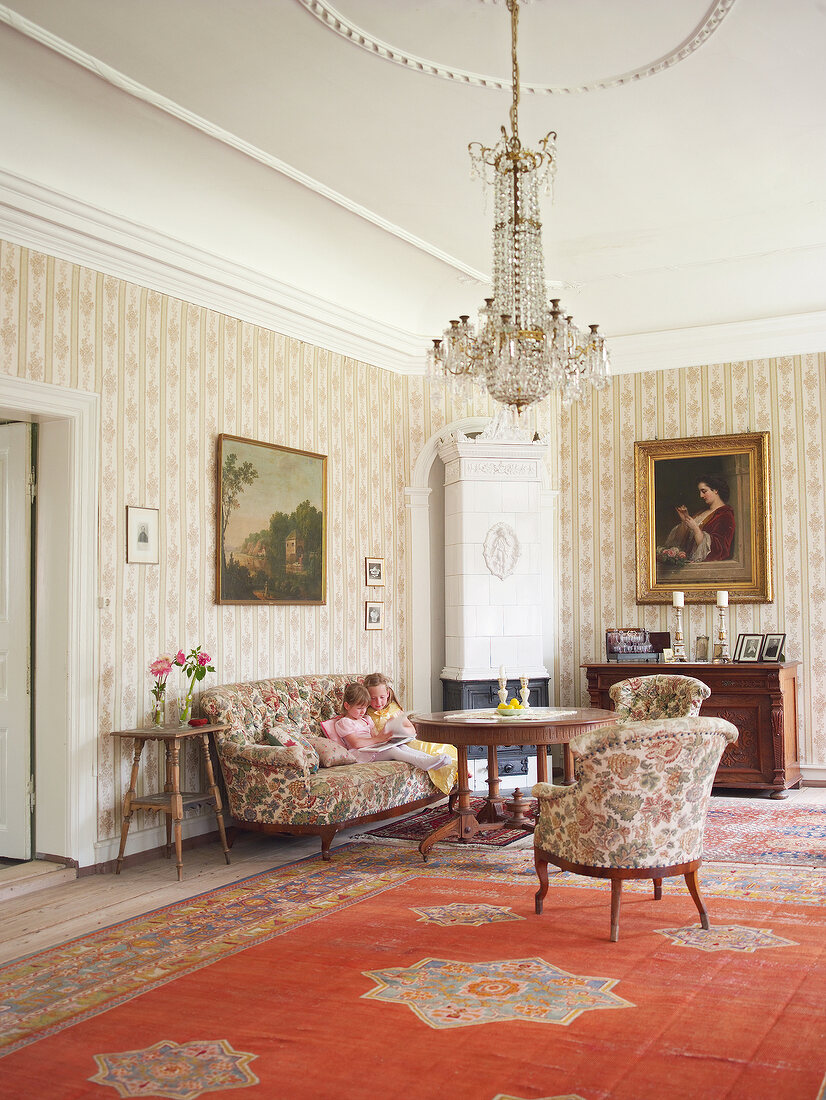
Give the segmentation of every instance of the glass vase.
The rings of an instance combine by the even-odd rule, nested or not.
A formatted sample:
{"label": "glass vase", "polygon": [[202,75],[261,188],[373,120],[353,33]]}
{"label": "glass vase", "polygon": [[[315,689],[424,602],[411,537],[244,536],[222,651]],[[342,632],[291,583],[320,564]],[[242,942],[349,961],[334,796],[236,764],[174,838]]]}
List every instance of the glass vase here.
{"label": "glass vase", "polygon": [[163,697],[153,699],[151,715],[151,724],[156,727],[163,727],[165,723],[165,715],[164,700]]}
{"label": "glass vase", "polygon": [[188,723],[192,715],[192,704],[193,700],[191,695],[186,695],[181,701],[180,705],[179,718],[180,725],[184,725]]}

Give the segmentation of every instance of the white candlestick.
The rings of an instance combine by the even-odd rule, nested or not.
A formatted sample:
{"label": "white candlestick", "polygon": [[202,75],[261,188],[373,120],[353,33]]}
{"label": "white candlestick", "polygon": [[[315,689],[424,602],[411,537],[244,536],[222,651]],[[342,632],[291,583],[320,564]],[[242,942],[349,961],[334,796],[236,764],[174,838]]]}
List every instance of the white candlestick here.
{"label": "white candlestick", "polygon": [[505,666],[501,665],[499,668],[499,675],[498,677],[500,682],[506,681],[506,673]]}
{"label": "white candlestick", "polygon": [[716,593],[716,603],[718,607],[727,607],[729,602],[728,591],[722,590],[718,590]]}
{"label": "white candlestick", "polygon": [[675,590],[673,593],[672,603],[674,607],[684,607],[684,592]]}

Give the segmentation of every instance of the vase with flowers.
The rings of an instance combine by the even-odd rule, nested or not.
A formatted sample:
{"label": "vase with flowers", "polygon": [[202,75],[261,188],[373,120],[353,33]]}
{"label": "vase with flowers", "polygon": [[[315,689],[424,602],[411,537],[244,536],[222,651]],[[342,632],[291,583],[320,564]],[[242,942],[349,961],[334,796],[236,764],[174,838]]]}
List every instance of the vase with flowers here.
{"label": "vase with flowers", "polygon": [[152,706],[151,719],[153,725],[159,727],[164,725],[164,710],[165,694],[167,678],[173,666],[172,658],[167,655],[161,655],[150,664],[149,671],[156,681],[150,691],[154,701]]}
{"label": "vase with flowers", "polygon": [[180,667],[188,681],[185,694],[180,706],[180,721],[181,725],[187,724],[191,716],[194,690],[195,684],[203,680],[207,672],[215,672],[214,668],[210,663],[211,657],[202,651],[200,644],[185,655],[184,650],[179,650],[174,659],[174,663]]}

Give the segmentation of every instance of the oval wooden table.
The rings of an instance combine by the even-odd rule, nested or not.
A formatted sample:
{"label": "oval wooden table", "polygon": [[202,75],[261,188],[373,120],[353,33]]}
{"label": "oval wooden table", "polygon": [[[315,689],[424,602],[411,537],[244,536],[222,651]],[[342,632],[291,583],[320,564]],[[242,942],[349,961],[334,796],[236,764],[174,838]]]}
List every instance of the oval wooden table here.
{"label": "oval wooden table", "polygon": [[[595,708],[530,708],[529,714],[503,718],[494,711],[477,710],[440,712],[409,715],[420,740],[456,745],[458,752],[458,794],[455,815],[420,842],[419,849],[425,860],[432,845],[447,836],[455,835],[468,842],[476,833],[509,825],[519,828],[532,828],[531,823],[524,818],[516,796],[516,813],[510,817],[502,816],[497,806],[504,801],[499,795],[497,746],[535,744],[537,752],[537,780],[544,783],[548,780],[547,746],[557,744],[563,745],[563,784],[573,783],[572,759],[569,744],[571,739],[593,728],[615,724],[618,719],[614,711]],[[478,815],[472,809],[468,773],[467,748],[476,745],[486,745],[488,753],[488,796],[485,805]]]}

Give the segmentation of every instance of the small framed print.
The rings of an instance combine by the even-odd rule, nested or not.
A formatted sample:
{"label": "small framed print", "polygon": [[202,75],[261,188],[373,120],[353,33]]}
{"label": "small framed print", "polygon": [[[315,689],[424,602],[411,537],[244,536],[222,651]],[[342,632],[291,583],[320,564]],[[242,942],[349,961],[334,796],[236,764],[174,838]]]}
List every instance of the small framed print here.
{"label": "small framed print", "polygon": [[379,630],[383,629],[384,612],[384,602],[365,601],[365,630]]}
{"label": "small framed print", "polygon": [[763,642],[763,634],[742,634],[742,644],[738,636],[738,655],[735,659],[740,662],[744,662],[755,663],[759,661]]}
{"label": "small framed print", "polygon": [[665,663],[673,663],[673,649],[667,647],[662,649],[662,661]]}
{"label": "small framed print", "polygon": [[783,650],[786,636],[784,632],[783,634],[765,634],[763,647],[760,660],[767,662],[778,662],[783,660]]}
{"label": "small framed print", "polygon": [[735,644],[732,656],[732,661],[735,662],[739,659],[739,654],[742,647],[743,641],[745,635],[741,634],[738,634],[736,643]]}
{"label": "small framed print", "polygon": [[159,509],[127,506],[126,511],[126,563],[159,564]]}
{"label": "small framed print", "polygon": [[386,582],[385,577],[385,562],[384,558],[374,557],[367,557],[365,560],[365,586],[385,586]]}

